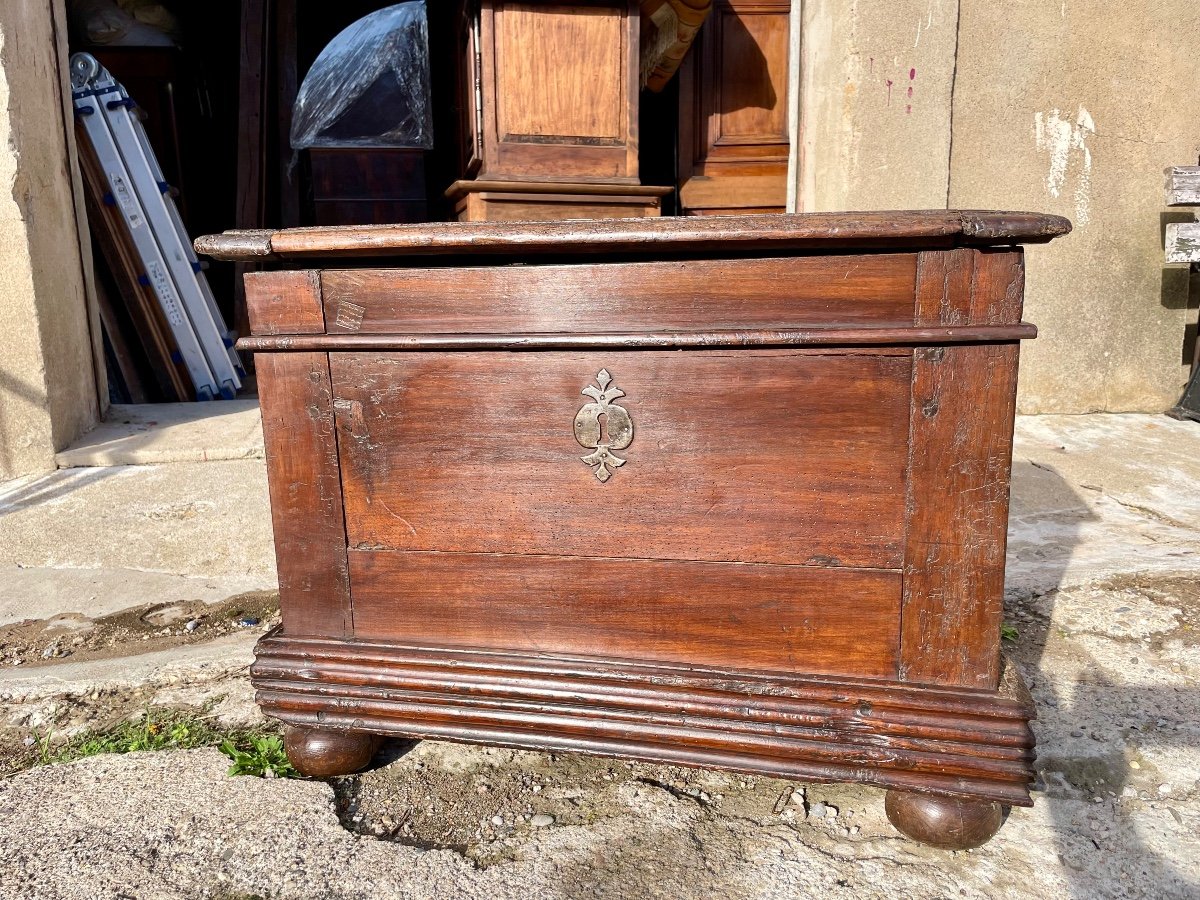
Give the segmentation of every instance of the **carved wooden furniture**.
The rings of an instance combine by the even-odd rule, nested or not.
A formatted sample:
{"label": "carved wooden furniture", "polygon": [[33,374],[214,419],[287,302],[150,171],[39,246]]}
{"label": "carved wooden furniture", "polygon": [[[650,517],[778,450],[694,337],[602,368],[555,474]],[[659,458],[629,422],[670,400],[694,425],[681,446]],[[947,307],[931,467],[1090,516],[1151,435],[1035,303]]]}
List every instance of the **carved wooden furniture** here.
{"label": "carved wooden furniture", "polygon": [[257,355],[284,624],[260,641],[252,674],[262,709],[292,726],[286,746],[299,770],[324,775],[365,765],[377,735],[401,735],[621,756],[822,781],[859,781],[889,788],[888,815],[906,834],[946,847],[976,846],[998,829],[1004,805],[1030,805],[1033,706],[999,649],[1018,342],[1036,332],[1021,320],[1024,242],[1044,242],[1070,229],[1065,219],[1030,214],[927,212],[510,224],[452,224],[230,233],[197,242],[203,253],[276,265],[246,278],[254,335],[239,345]]}
{"label": "carved wooden furniture", "polygon": [[[461,178],[446,191],[459,220],[476,221],[657,216],[661,211],[660,198],[672,189],[640,186],[638,171],[638,117],[641,80],[639,40],[641,25],[638,0],[591,0],[585,3],[547,0],[484,0],[464,3],[459,26],[461,60],[457,92],[462,109]],[[669,50],[675,50],[679,40],[678,27]]]}
{"label": "carved wooden furniture", "polygon": [[788,110],[794,102],[788,100],[789,18],[791,0],[715,0],[713,11],[679,71],[680,84],[678,156],[681,206],[688,215],[784,212],[786,202],[786,176],[789,151]]}

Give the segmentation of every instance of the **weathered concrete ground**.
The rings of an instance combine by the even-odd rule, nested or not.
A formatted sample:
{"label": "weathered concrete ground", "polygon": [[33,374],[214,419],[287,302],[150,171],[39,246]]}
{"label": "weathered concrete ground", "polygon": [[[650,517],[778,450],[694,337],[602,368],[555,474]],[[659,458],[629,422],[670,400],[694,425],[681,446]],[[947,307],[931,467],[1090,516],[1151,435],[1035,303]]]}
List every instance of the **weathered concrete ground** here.
{"label": "weathered concrete ground", "polygon": [[[445,744],[387,745],[372,772],[330,783],[226,777],[227,760],[213,749],[107,756],[33,769],[0,781],[0,891],[5,898],[194,897],[234,898],[447,897],[1199,897],[1200,871],[1200,426],[1145,415],[1021,419],[1015,462],[1006,616],[1020,633],[1009,652],[1026,674],[1038,703],[1039,769],[1044,785],[1032,810],[1015,809],[999,835],[980,851],[947,855],[896,836],[883,816],[881,791],[853,786],[794,784],[774,779]],[[272,562],[261,462],[237,461],[64,471],[35,483],[0,486],[0,642],[7,627],[25,642],[18,654],[0,645],[0,748],[52,728],[64,734],[134,714],[148,703],[209,708],[222,721],[243,725],[258,720],[246,680],[252,642],[271,621],[270,604],[254,607],[261,621],[241,628],[231,617],[268,584]],[[128,626],[105,650],[72,642],[105,614]],[[70,622],[49,658],[40,653],[56,639],[50,619]]]}

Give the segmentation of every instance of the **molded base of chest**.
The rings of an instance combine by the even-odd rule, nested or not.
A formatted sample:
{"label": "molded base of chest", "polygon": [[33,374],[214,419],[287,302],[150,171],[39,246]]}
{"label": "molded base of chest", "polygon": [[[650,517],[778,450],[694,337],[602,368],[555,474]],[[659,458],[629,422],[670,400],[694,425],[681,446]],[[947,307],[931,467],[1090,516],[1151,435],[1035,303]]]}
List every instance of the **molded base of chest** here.
{"label": "molded base of chest", "polygon": [[462,650],[369,641],[288,637],[278,629],[260,640],[251,676],[264,712],[294,726],[478,743],[548,751],[570,751],[700,767],[714,767],[813,781],[853,781],[902,790],[1028,806],[1033,770],[1032,706],[1015,670],[1008,665],[998,691],[951,689],[910,684],[700,668],[581,656]]}

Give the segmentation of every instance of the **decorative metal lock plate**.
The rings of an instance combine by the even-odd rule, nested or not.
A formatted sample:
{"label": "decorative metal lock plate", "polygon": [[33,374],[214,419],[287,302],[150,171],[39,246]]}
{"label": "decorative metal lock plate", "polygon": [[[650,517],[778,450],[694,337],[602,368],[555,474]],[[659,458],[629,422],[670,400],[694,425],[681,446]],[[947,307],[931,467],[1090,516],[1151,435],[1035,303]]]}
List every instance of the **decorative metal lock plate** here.
{"label": "decorative metal lock plate", "polygon": [[627,409],[612,402],[626,393],[615,386],[609,387],[612,377],[606,369],[600,369],[595,379],[599,387],[590,384],[580,392],[584,395],[593,398],[594,402],[585,404],[576,414],[574,425],[574,435],[580,445],[595,451],[580,458],[593,469],[595,475],[600,482],[606,482],[616,470],[628,461],[615,455],[613,451],[626,449],[633,440],[633,424]]}

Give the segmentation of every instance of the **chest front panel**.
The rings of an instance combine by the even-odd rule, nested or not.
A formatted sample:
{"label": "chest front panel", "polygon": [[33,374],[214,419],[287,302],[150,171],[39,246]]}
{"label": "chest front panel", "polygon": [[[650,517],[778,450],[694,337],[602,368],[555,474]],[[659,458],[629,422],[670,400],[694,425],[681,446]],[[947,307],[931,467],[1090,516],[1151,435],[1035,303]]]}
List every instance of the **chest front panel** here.
{"label": "chest front panel", "polygon": [[882,675],[894,669],[903,541],[903,486],[911,361],[908,354],[815,351],[332,354],[331,366],[342,468],[356,634],[539,650],[556,648],[697,662],[716,658],[721,664],[812,671],[866,671]]}
{"label": "chest front panel", "polygon": [[[279,515],[281,585],[304,600],[285,603],[285,627],[301,633],[333,627],[357,638],[419,646],[587,656],[780,672],[988,686],[995,682],[1014,380],[1021,269],[1019,253],[957,251],[699,259],[347,269],[262,276],[258,307],[276,317],[255,329],[293,333],[277,339],[279,366],[261,379],[269,457],[291,459],[297,434],[310,430],[322,448],[316,492],[324,536],[310,541],[297,515]],[[325,548],[336,531],[338,546],[327,549],[345,600],[309,602],[327,562],[296,550],[296,539]],[[272,478],[273,501],[283,510],[308,479]],[[273,412],[283,397],[303,397],[308,418],[296,419],[297,402]]]}

